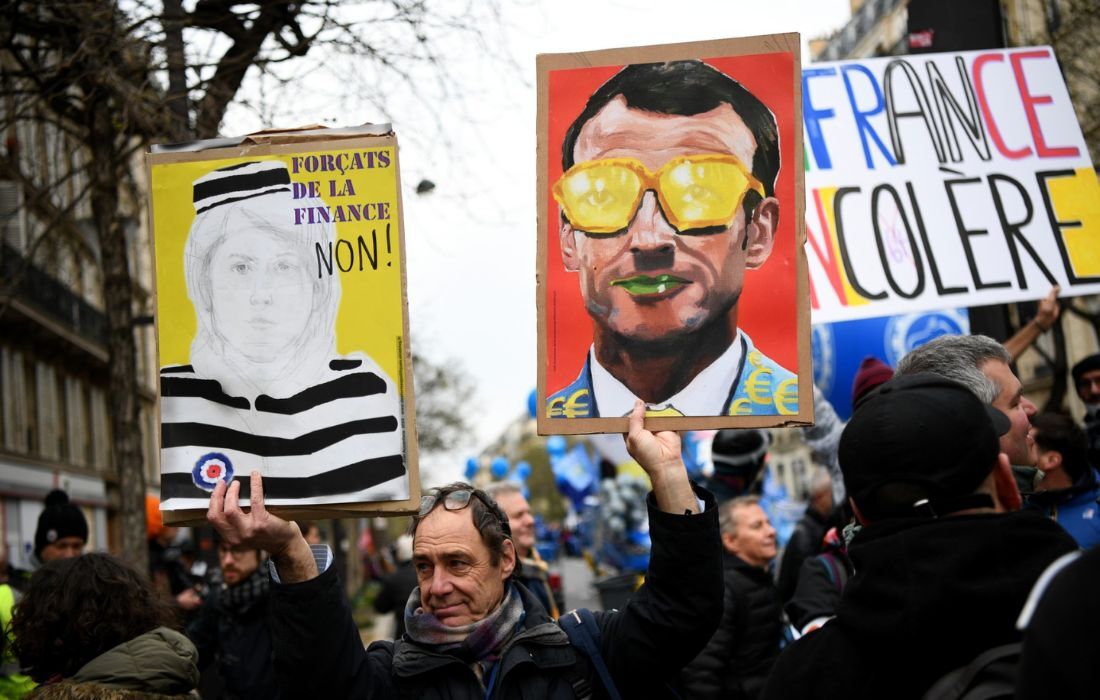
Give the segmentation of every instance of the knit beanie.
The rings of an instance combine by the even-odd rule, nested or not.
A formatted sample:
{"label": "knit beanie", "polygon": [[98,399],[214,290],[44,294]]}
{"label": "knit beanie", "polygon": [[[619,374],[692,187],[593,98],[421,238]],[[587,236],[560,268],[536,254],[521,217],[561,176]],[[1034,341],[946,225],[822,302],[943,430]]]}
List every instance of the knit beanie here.
{"label": "knit beanie", "polygon": [[88,538],[88,526],[82,511],[70,501],[68,496],[63,490],[53,490],[46,496],[44,509],[39,517],[34,542],[34,552],[36,557],[40,557],[42,549],[46,546],[66,537],[77,537],[86,542]]}
{"label": "knit beanie", "polygon": [[853,380],[852,393],[852,403],[853,407],[865,395],[893,377],[895,371],[891,367],[877,358],[868,356],[861,363]]}

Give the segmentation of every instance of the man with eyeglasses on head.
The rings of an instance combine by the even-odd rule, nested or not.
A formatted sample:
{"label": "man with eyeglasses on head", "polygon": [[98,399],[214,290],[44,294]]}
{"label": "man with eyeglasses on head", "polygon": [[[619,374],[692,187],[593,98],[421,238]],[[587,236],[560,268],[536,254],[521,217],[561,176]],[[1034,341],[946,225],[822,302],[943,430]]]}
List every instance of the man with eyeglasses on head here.
{"label": "man with eyeglasses on head", "polygon": [[561,211],[560,242],[564,268],[578,274],[581,292],[593,325],[593,344],[578,379],[548,398],[548,414],[556,418],[618,417],[627,414],[638,397],[659,415],[788,415],[798,412],[797,377],[760,352],[738,325],[738,304],[746,271],[762,267],[771,253],[780,215],[774,187],[780,164],[777,123],[769,108],[736,81],[699,60],[628,65],[595,92],[567,132],[562,145],[563,174],[552,189]]}
{"label": "man with eyeglasses on head", "polygon": [[[217,484],[207,517],[227,542],[262,547],[271,553],[278,582],[273,588],[271,617],[276,672],[285,697],[396,698],[556,698],[607,697],[597,661],[573,645],[561,625],[551,620],[538,600],[515,579],[518,563],[507,516],[486,494],[463,483],[429,491],[410,527],[418,586],[409,597],[405,615],[407,631],[402,640],[374,642],[365,651],[324,545],[312,550],[296,526],[267,512],[263,504],[262,479],[253,471],[250,486],[251,511],[243,513],[239,502],[240,482]],[[653,488],[648,500],[652,555],[646,582],[620,611],[594,612],[599,657],[620,697],[664,697],[668,683],[711,637],[722,611],[723,586],[717,516],[713,495],[692,485],[680,457],[680,436],[671,432],[651,433],[643,428],[645,405],[638,401],[631,416],[627,448],[649,475]]]}

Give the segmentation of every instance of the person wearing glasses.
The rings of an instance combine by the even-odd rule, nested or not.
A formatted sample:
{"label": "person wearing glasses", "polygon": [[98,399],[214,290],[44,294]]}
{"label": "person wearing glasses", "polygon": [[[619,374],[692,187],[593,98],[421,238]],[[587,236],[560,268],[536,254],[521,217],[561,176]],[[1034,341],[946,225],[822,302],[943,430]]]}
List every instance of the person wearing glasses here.
{"label": "person wearing glasses", "polygon": [[[396,698],[572,698],[604,695],[598,668],[516,578],[520,567],[507,516],[485,493],[463,483],[428,491],[410,527],[418,585],[405,606],[406,633],[400,640],[375,642],[364,649],[326,547],[310,548],[295,525],[273,515],[264,508],[261,476],[252,472],[249,513],[240,508],[238,483],[216,485],[207,518],[227,542],[269,550],[279,582],[273,586],[270,622],[274,641],[274,663],[283,697]],[[712,494],[690,483],[680,455],[680,437],[674,432],[651,433],[643,428],[645,405],[639,401],[631,415],[626,447],[650,477],[654,489],[647,499],[653,549],[646,582],[620,611],[594,612],[601,658],[620,697],[664,697],[666,684],[703,648],[721,618],[723,590],[717,512]]]}
{"label": "person wearing glasses", "polygon": [[764,355],[738,326],[738,304],[746,271],[761,267],[771,254],[780,212],[773,188],[780,165],[776,120],[769,108],[736,81],[698,60],[628,65],[597,90],[566,133],[562,146],[563,174],[552,189],[561,211],[560,242],[564,269],[577,273],[584,303],[593,325],[593,343],[578,379],[547,398],[550,417],[616,417],[626,415],[638,397],[661,415],[790,415],[798,412],[797,377]]}
{"label": "person wearing glasses", "polygon": [[270,603],[271,581],[264,563],[265,555],[260,549],[244,545],[231,545],[222,539],[217,548],[221,579],[207,587],[205,598],[197,616],[187,627],[186,633],[199,651],[198,666],[202,672],[215,665],[224,684],[221,697],[238,698],[274,699],[280,696],[272,662],[272,638],[268,618]]}

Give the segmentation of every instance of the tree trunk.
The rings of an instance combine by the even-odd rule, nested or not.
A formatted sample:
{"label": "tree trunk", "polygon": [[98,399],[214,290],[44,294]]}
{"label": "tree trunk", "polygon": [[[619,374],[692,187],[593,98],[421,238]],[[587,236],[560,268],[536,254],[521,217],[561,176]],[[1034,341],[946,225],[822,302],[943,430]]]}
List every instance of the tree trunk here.
{"label": "tree trunk", "polygon": [[168,84],[166,99],[172,119],[172,137],[178,141],[190,139],[189,99],[186,81],[186,63],[182,30],[184,18],[181,0],[164,0],[163,5],[165,39],[164,44],[167,62]]}
{"label": "tree trunk", "polygon": [[89,110],[88,146],[90,154],[91,206],[102,259],[105,308],[109,330],[109,379],[108,408],[110,415],[112,455],[118,481],[121,534],[121,556],[142,571],[148,570],[144,499],[146,483],[141,446],[140,414],[137,390],[137,369],[133,322],[133,289],[129,271],[127,243],[119,203],[119,184],[125,176],[127,164],[117,162],[123,150],[117,142],[118,137],[111,121],[111,111],[106,104]]}

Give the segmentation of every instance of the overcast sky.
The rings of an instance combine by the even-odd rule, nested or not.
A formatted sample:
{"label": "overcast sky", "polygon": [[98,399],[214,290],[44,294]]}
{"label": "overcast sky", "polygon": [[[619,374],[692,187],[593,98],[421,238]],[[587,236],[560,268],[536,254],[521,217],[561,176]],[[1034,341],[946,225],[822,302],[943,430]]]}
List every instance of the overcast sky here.
{"label": "overcast sky", "polygon": [[[427,463],[433,481],[459,477],[466,457],[476,454],[526,409],[527,397],[536,384],[535,253],[536,246],[535,171],[535,54],[703,40],[783,32],[802,33],[804,62],[806,40],[841,28],[849,16],[848,0],[774,0],[760,1],[643,0],[501,0],[506,43],[497,50],[513,59],[510,67],[468,43],[447,47],[448,66],[456,77],[455,104],[441,103],[431,116],[423,104],[401,98],[386,106],[402,147],[401,162],[404,190],[408,293],[413,338],[417,351],[436,361],[459,363],[476,383],[476,393],[463,408],[477,430],[467,447]],[[332,123],[332,106],[322,102],[305,105],[297,123]],[[225,131],[231,134],[254,129],[247,117],[230,114]],[[422,178],[433,180],[437,189],[426,197],[412,192]],[[386,119],[368,114],[336,121],[340,126]],[[437,117],[447,124],[447,138],[430,136]]]}

